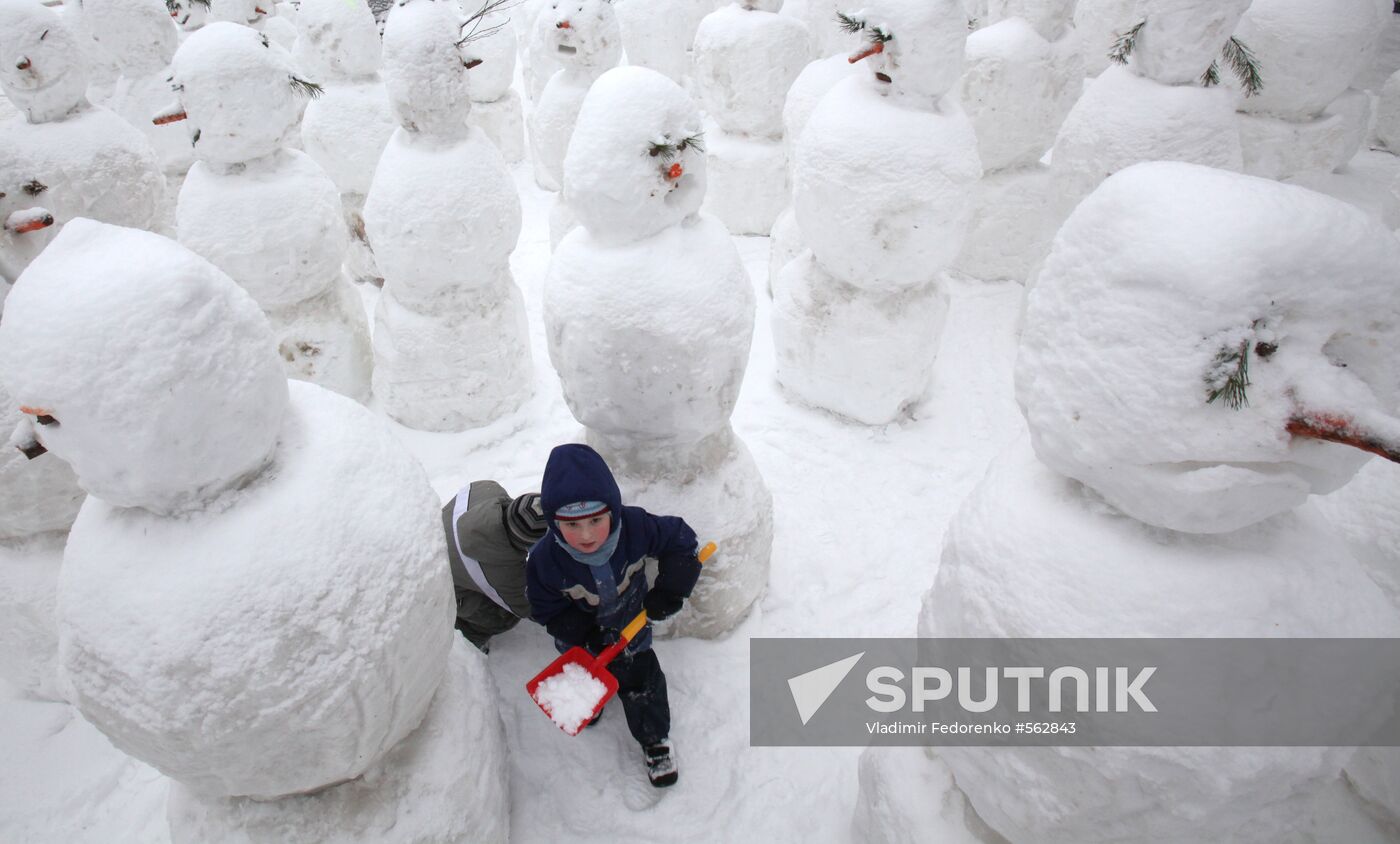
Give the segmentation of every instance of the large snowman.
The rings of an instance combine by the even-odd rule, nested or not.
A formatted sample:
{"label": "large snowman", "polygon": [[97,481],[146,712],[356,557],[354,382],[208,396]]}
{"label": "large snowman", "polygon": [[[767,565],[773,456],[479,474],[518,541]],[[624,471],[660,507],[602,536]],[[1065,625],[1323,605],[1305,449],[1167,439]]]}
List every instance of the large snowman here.
{"label": "large snowman", "polygon": [[[301,841],[321,837],[329,824],[356,841],[392,824],[347,824],[355,818],[403,816],[405,838],[447,840],[434,823],[458,830],[459,814],[479,824],[483,841],[505,838],[501,727],[480,656],[460,647],[453,655],[452,600],[435,497],[420,467],[383,422],[355,403],[315,385],[286,380],[269,324],[254,301],[226,275],[186,248],[153,234],[81,220],[71,223],[20,279],[0,327],[0,379],[32,421],[37,442],[70,464],[89,494],[66,546],[60,583],[60,659],[74,705],[118,747],[177,780],[170,809],[175,840],[232,840],[256,814],[274,812],[282,834]],[[444,742],[452,754],[433,753]]]}
{"label": "large snowman", "polygon": [[533,391],[533,377],[522,294],[514,282],[508,261],[522,226],[519,199],[500,153],[481,129],[469,126],[471,61],[463,56],[459,32],[462,22],[452,0],[405,0],[395,7],[386,26],[383,74],[399,125],[379,162],[365,205],[365,223],[386,280],[376,311],[374,390],[389,414],[405,425],[423,430],[454,431],[483,425],[515,410]]}
{"label": "large snowman", "polygon": [[[15,167],[23,175],[25,196],[14,198],[41,206],[55,219],[54,227],[29,233],[17,253],[36,254],[68,220],[81,216],[141,228],[154,226],[164,203],[165,183],[156,154],[141,132],[113,112],[90,104],[86,96],[87,80],[78,39],[52,10],[30,0],[0,0],[0,87],[20,113],[0,123],[0,165],[9,177]],[[18,276],[6,269],[9,282]],[[10,263],[22,260],[11,253]]]}
{"label": "large snowman", "polygon": [[580,107],[592,83],[604,72],[618,63],[622,54],[621,33],[615,12],[609,0],[552,0],[542,8],[535,29],[535,37],[541,48],[561,64],[561,69],[549,77],[529,118],[529,142],[536,182],[545,190],[560,190],[563,178],[563,163]]}
{"label": "large snowman", "polygon": [[[1397,401],[1391,354],[1400,324],[1400,298],[1392,281],[1400,246],[1384,226],[1355,208],[1305,189],[1195,165],[1159,162],[1134,166],[1106,180],[1066,221],[1028,299],[1015,385],[1031,434],[998,458],[955,516],[918,626],[921,636],[1394,637],[1400,629],[1392,604],[1305,499],[1345,484],[1374,450],[1399,459],[1400,423],[1386,413]],[[1306,824],[1313,797],[1338,778],[1349,748],[1099,747],[961,748],[937,752],[982,818],[1010,841],[1277,841]]]}
{"label": "large snowman", "polygon": [[810,49],[807,28],[794,19],[777,15],[774,0],[744,0],[722,7],[704,18],[696,32],[694,49],[696,88],[711,120],[706,127],[709,184],[706,199],[706,211],[715,215],[735,234],[769,235],[776,219],[789,201],[787,154],[782,140],[784,97],[806,64]]}
{"label": "large snowman", "polygon": [[981,174],[975,134],[952,92],[962,71],[967,18],[956,0],[881,0],[843,18],[843,27],[861,35],[864,45],[850,60],[867,62],[868,72],[847,77],[828,92],[810,116],[796,147],[794,209],[807,251],[788,264],[774,282],[773,324],[778,380],[787,391],[804,402],[868,424],[887,424],[921,400],[930,382],[948,301],[940,276],[960,250],[969,218],[971,190]]}
{"label": "large snowman", "polygon": [[746,446],[736,437],[729,422],[742,382],[751,342],[755,304],[751,284],[727,231],[716,221],[698,213],[706,189],[705,157],[696,144],[703,125],[697,107],[678,85],[653,70],[625,66],[600,76],[584,103],[565,164],[564,191],[581,224],[558,244],[545,282],[544,305],[549,352],[573,415],[586,427],[586,439],[608,460],[627,499],[655,511],[678,514],[724,549],[704,570],[685,611],[668,625],[672,632],[710,637],[732,629],[766,585],[773,532],[771,496]]}
{"label": "large snowman", "polygon": [[189,36],[177,52],[173,66],[179,109],[158,119],[187,118],[192,126],[196,161],[181,188],[176,215],[178,240],[232,276],[263,308],[277,333],[277,348],[291,377],[314,382],[361,401],[369,398],[371,358],[365,310],[342,270],[348,242],[340,194],[331,178],[308,154],[288,148],[308,98],[321,95],[321,87],[302,78],[289,53],[263,34],[239,24],[216,21]]}
{"label": "large snowman", "polygon": [[364,3],[341,0],[303,0],[295,18],[299,36],[293,56],[301,69],[320,81],[324,93],[308,102],[303,115],[300,135],[304,151],[326,171],[340,192],[350,240],[344,263],[354,280],[382,284],[362,218],[362,208],[379,159],[396,125],[390,110],[387,94],[379,75],[381,49],[379,33],[371,10]]}
{"label": "large snowman", "polygon": [[1113,63],[1089,84],[1059,129],[1051,160],[1064,215],[1110,174],[1138,162],[1156,160],[1183,161],[1236,171],[1244,167],[1235,111],[1236,92],[1217,83],[1234,68],[1257,84],[1257,66],[1250,67],[1248,52],[1230,37],[1251,0],[1142,0],[1140,19],[1121,22],[1111,51]]}

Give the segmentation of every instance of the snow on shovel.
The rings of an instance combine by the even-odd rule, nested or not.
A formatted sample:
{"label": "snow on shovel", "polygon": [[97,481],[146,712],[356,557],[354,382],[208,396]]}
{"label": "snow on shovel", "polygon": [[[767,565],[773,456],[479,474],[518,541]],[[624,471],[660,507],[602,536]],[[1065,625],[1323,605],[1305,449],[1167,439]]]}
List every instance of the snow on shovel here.
{"label": "snow on shovel", "polygon": [[[646,625],[648,618],[644,609],[622,630],[619,640],[605,649],[595,657],[582,647],[575,646],[566,651],[526,684],[526,690],[541,709],[568,735],[576,735],[597,715],[618,690],[618,682],[606,667]],[[710,542],[696,555],[703,564],[716,550],[716,543]]]}

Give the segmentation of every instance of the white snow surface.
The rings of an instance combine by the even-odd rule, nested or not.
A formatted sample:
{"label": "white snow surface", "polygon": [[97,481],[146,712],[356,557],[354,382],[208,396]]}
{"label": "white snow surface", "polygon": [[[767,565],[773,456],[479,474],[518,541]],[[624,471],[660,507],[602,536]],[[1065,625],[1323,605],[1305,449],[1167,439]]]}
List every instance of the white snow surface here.
{"label": "white snow surface", "polygon": [[22,692],[37,699],[63,701],[58,679],[58,633],[56,617],[57,585],[67,533],[62,529],[20,539],[0,538],[0,677]]}
{"label": "white snow surface", "polygon": [[810,47],[806,28],[794,19],[730,4],[703,18],[695,37],[695,72],[701,103],[709,115],[727,132],[776,139],[782,135],[784,98],[796,78],[808,62]]}
{"label": "white snow surface", "polygon": [[[1085,488],[1043,466],[1023,440],[998,458],[951,522],[934,585],[926,597],[919,625],[920,636],[1175,636],[1302,637],[1395,636],[1400,629],[1392,604],[1337,542],[1325,521],[1307,507],[1233,533],[1205,536],[1162,531],[1114,512]],[[944,748],[938,752],[983,820],[1010,840],[1044,842],[1281,840],[1306,824],[1312,805],[1304,798],[1336,779],[1349,748],[1100,747]],[[1360,702],[1354,719],[1375,718]]]}
{"label": "white snow surface", "polygon": [[988,19],[981,23],[999,22],[1015,17],[1023,19],[1033,27],[1041,37],[1047,41],[1055,41],[1064,36],[1071,25],[1071,20],[1077,0],[991,0],[988,4]]}
{"label": "white snow surface", "polygon": [[799,72],[786,93],[782,108],[783,138],[790,169],[795,158],[795,146],[813,110],[836,83],[853,73],[855,69],[844,54],[811,61]]}
{"label": "white snow surface", "polygon": [[254,302],[225,275],[199,256],[158,235],[78,219],[69,224],[13,287],[0,326],[0,378],[16,402],[53,416],[57,424],[34,426],[43,445],[73,467],[84,489],[113,506],[146,508],[159,513],[198,510],[219,493],[261,471],[272,456],[288,393],[268,324]]}
{"label": "white snow surface", "polygon": [[1050,44],[1022,17],[1006,19],[972,33],[966,41],[966,70],[962,79],[960,99],[977,135],[979,155],[984,172],[1035,164],[1053,144],[1058,127],[1058,98],[1065,83],[1079,85],[1081,81],[1060,79],[1054,65]]}
{"label": "white snow surface", "polygon": [[485,657],[455,634],[445,673],[420,726],[388,751],[359,778],[311,795],[290,797],[273,801],[205,796],[172,782],[168,810],[171,841],[197,843],[216,841],[238,844],[278,840],[335,844],[374,844],[386,841],[499,844],[509,841],[508,750],[497,701],[497,689],[489,674]]}
{"label": "white snow surface", "polygon": [[1349,86],[1358,73],[1363,72],[1390,16],[1390,7],[1376,0],[1252,0],[1235,34],[1248,46],[1259,64],[1264,83],[1262,92],[1240,102],[1243,111],[1299,119],[1314,117]]}
{"label": "white snow surface", "polygon": [[162,72],[169,65],[178,45],[178,32],[162,0],[84,0],[73,7],[81,19],[83,29],[92,33],[101,49],[113,57],[125,76],[129,78]]}
{"label": "white snow surface", "polygon": [[544,680],[535,689],[534,698],[554,723],[567,733],[576,733],[584,721],[591,718],[599,702],[607,692],[605,685],[579,664],[570,662],[565,664],[560,672]]}
{"label": "white snow surface", "polygon": [[[271,465],[246,485],[178,519],[88,499],[69,537],[59,588],[60,658],[78,708],[120,748],[203,794],[269,797],[303,792],[355,778],[419,725],[441,676],[452,637],[453,602],[436,502],[419,467],[382,423],[358,405],[316,386],[294,382]],[[305,505],[323,500],[327,490],[335,490],[335,507]]]}
{"label": "white snow surface", "polygon": [[1400,153],[1400,70],[1396,70],[1385,82],[1380,91],[1376,110],[1374,131],[1382,146],[1393,153]]}
{"label": "white snow surface", "polygon": [[[1400,299],[1391,276],[1400,259],[1400,244],[1379,220],[1347,204],[1298,187],[1194,165],[1156,162],[1136,166],[1111,177],[1078,207],[1060,230],[1028,300],[1017,377],[1017,396],[1025,410],[1038,454],[1051,468],[1082,481],[1136,519],[1176,530],[1207,533],[1232,531],[1293,509],[1312,492],[1328,492],[1344,484],[1365,461],[1363,451],[1288,435],[1285,425],[1298,413],[1336,414],[1346,418],[1382,417],[1396,402],[1395,377],[1386,352],[1400,323]],[[1247,348],[1247,404],[1236,409],[1206,396],[1234,366],[1219,357]],[[1260,343],[1278,348],[1270,355],[1257,352]]]}
{"label": "white snow surface", "polygon": [[[480,22],[468,26],[463,35],[477,28],[477,35],[461,49],[468,61],[479,59],[482,63],[470,69],[470,94],[474,103],[498,101],[510,94],[516,66],[517,40],[512,19],[500,11],[487,16]],[[464,8],[468,14],[475,14],[476,8],[469,1]]]}
{"label": "white snow surface", "polygon": [[706,4],[692,0],[615,0],[614,5],[628,64],[648,68],[661,73],[679,84],[683,84],[690,73],[691,58],[689,52],[697,33],[693,10]]}
{"label": "white snow surface", "polygon": [[720,219],[732,234],[768,235],[780,213],[790,205],[790,189],[785,145],[781,142],[727,133],[708,120],[704,141],[706,162],[706,191],[702,210]]}
{"label": "white snow surface", "polygon": [[[33,0],[0,0],[0,88],[31,123],[58,120],[85,102],[87,85],[85,45],[80,46],[79,40],[54,11]],[[20,67],[27,59],[28,67]]]}
{"label": "white snow surface", "polygon": [[218,20],[189,35],[176,53],[172,69],[179,100],[199,138],[194,148],[197,160],[226,165],[254,160],[287,145],[309,97],[293,85],[293,78],[301,78],[291,56],[283,47],[247,26]]}
{"label": "white snow surface", "polygon": [[1085,76],[1095,77],[1110,65],[1108,54],[1118,35],[1126,32],[1144,19],[1148,0],[1077,0],[1073,11],[1074,39],[1077,43],[1077,49],[1083,61]]}
{"label": "white snow surface", "polygon": [[[1146,0],[1143,7],[1144,18],[1124,24],[1120,32],[1125,32],[1142,20],[1146,21],[1136,40],[1128,66],[1135,72],[1164,85],[1199,85],[1202,76],[1215,60],[1254,0]],[[1222,74],[1229,74],[1229,69],[1222,60]]]}
{"label": "white snow surface", "polygon": [[[307,104],[301,125],[301,138],[304,151],[322,167],[342,194],[366,195],[384,149],[398,125],[391,112],[385,87],[377,78],[372,77],[364,80],[330,83],[325,86],[325,93]],[[340,5],[344,0],[328,0]]]}
{"label": "white snow surface", "polygon": [[882,96],[857,74],[838,83],[818,104],[797,142],[794,170],[794,207],[805,242],[826,270],[846,283],[881,294],[926,285],[955,258],[961,246],[970,213],[969,192],[981,173],[974,129],[953,98],[944,99],[942,113],[904,106],[897,100]]}
{"label": "white snow surface", "polygon": [[[653,143],[677,144],[704,132],[699,109],[685,90],[660,73],[640,67],[620,67],[604,73],[593,84],[582,103],[563,164],[563,196],[582,225],[602,244],[619,245],[649,237],[697,214],[706,193],[706,159],[702,151],[689,146],[669,156],[651,154]],[[683,171],[679,178],[669,178],[669,170],[678,164]]]}
{"label": "white snow surface", "polygon": [[295,19],[298,38],[292,55],[300,69],[322,84],[360,79],[376,75],[380,67],[382,50],[377,25],[367,3],[338,0],[301,0]]}

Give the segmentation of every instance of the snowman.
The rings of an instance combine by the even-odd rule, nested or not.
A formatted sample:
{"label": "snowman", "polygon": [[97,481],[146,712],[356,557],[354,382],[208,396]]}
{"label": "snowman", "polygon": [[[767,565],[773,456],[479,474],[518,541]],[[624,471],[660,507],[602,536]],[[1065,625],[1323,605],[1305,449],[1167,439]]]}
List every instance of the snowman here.
{"label": "snowman", "polygon": [[[950,524],[937,577],[921,609],[921,637],[1394,637],[1400,632],[1393,605],[1305,499],[1342,486],[1373,453],[1400,460],[1400,422],[1388,414],[1398,401],[1390,355],[1400,324],[1400,298],[1392,281],[1400,245],[1380,223],[1347,204],[1298,187],[1185,163],[1155,162],[1133,166],[1109,178],[1074,211],[1059,233],[1027,303],[1015,386],[1031,435],[996,459]],[[1308,825],[1314,797],[1336,781],[1350,749],[1330,747],[958,747],[937,752],[981,818],[1009,841],[1277,841]],[[1356,718],[1365,718],[1372,699],[1357,694]]]}
{"label": "snowman", "polygon": [[142,131],[155,150],[166,175],[176,179],[184,174],[192,163],[192,146],[187,135],[152,125],[151,117],[168,105],[170,98],[170,64],[178,44],[178,30],[162,0],[85,0],[74,9],[82,21],[82,29],[92,33],[101,51],[110,57],[120,71],[107,106]]}
{"label": "snowman", "polygon": [[859,32],[852,32],[843,27],[833,27],[833,21],[839,20],[851,7],[849,3],[839,0],[785,0],[779,13],[803,23],[809,31],[811,48],[810,59],[815,60],[825,59],[836,54],[847,55],[861,48],[863,40]]}
{"label": "snowman", "polygon": [[1365,141],[1372,115],[1371,97],[1351,84],[1368,68],[1392,11],[1392,4],[1377,0],[1255,0],[1241,19],[1237,32],[1241,42],[1248,44],[1264,75],[1264,87],[1254,96],[1239,100],[1239,122],[1246,172],[1281,179],[1307,173],[1330,173],[1350,161]]}
{"label": "snowman", "polygon": [[[110,110],[91,105],[84,94],[87,86],[79,40],[51,10],[29,0],[0,0],[0,86],[20,113],[0,123],[0,164],[7,182],[21,176],[24,196],[11,197],[26,207],[39,204],[54,219],[55,227],[26,234],[24,244],[5,243],[6,279],[12,282],[25,260],[15,254],[36,254],[67,220],[80,216],[141,228],[154,227],[164,201],[165,183],[155,151],[139,131]],[[17,232],[7,228],[6,240]],[[17,219],[15,225],[32,225]]]}
{"label": "snowman", "polygon": [[536,25],[536,37],[563,67],[548,78],[529,119],[529,142],[536,182],[545,190],[559,190],[562,183],[564,158],[581,104],[591,85],[603,72],[617,64],[621,56],[621,35],[615,12],[609,0],[551,0],[542,9]]}
{"label": "snowman", "polygon": [[[422,469],[383,422],[357,404],[316,385],[286,381],[271,327],[255,302],[225,274],[181,245],[154,234],[79,219],[67,226],[17,283],[0,327],[0,379],[27,416],[37,442],[71,465],[89,495],[68,539],[59,584],[59,657],[73,704],[117,746],[178,781],[170,799],[173,840],[231,840],[260,814],[276,813],[285,836],[308,841],[329,825],[357,840],[370,840],[401,812],[405,839],[445,840],[461,812],[472,813],[489,840],[504,840],[508,809],[499,781],[505,780],[501,727],[481,656],[454,644],[452,594],[434,494]],[[368,828],[350,821],[379,818]]]}
{"label": "snowman", "polygon": [[948,301],[940,276],[959,252],[969,217],[971,190],[981,174],[975,134],[952,92],[962,70],[966,23],[962,6],[953,0],[882,0],[843,17],[843,27],[862,36],[865,45],[849,59],[868,62],[868,70],[839,82],[819,103],[798,140],[794,165],[794,210],[807,249],[774,279],[773,326],[779,384],[800,401],[870,425],[896,421],[922,398],[929,384]]}
{"label": "snowman", "polygon": [[297,38],[296,28],[288,19],[277,15],[278,7],[270,0],[209,0],[209,11],[207,19],[210,22],[230,22],[250,27],[255,29],[288,50],[292,49]]}
{"label": "snowman", "polygon": [[1074,53],[1057,48],[1040,31],[1067,30],[1068,9],[1061,4],[1060,15],[1051,18],[1042,8],[1036,25],[1022,16],[1004,17],[969,34],[966,47],[966,69],[961,82],[961,99],[976,132],[984,174],[974,193],[971,227],[953,268],[973,278],[1023,281],[1046,253],[1060,220],[1050,169],[1039,161],[1052,144],[1064,114],[1060,107],[1068,89],[1081,87],[1079,68],[1064,69],[1063,57]]}
{"label": "snowman", "polygon": [[1141,19],[1122,22],[1110,51],[1113,64],[1089,84],[1059,129],[1051,159],[1063,216],[1108,175],[1135,163],[1152,160],[1183,161],[1236,171],[1243,167],[1239,131],[1234,113],[1235,93],[1220,84],[1222,74],[1239,74],[1251,92],[1261,88],[1260,70],[1243,42],[1230,37],[1251,0],[1143,0]]}
{"label": "snowman", "polygon": [[302,78],[287,52],[263,34],[238,24],[216,21],[189,36],[175,55],[173,79],[180,105],[155,120],[165,123],[187,118],[193,129],[195,163],[180,191],[176,214],[178,240],[232,276],[261,305],[277,333],[277,347],[291,377],[314,382],[361,401],[368,400],[372,358],[363,306],[341,269],[348,244],[339,191],[324,170],[308,155],[286,147],[307,99],[321,95],[321,87]]}
{"label": "snowman", "polygon": [[472,107],[469,76],[476,60],[463,55],[473,43],[461,43],[461,20],[453,0],[402,0],[392,13],[385,31],[383,74],[398,125],[380,161],[365,204],[365,224],[386,281],[376,309],[374,388],[386,411],[398,421],[419,430],[456,431],[484,425],[516,410],[532,392],[533,380],[523,297],[512,276],[508,260],[520,234],[521,210],[514,183],[498,150],[483,131],[466,123]]}
{"label": "snowman", "polygon": [[545,86],[551,77],[563,67],[557,56],[558,52],[554,37],[555,24],[558,22],[550,3],[543,0],[526,0],[522,5],[519,19],[522,23],[518,31],[524,93],[532,105],[537,104]]}
{"label": "snowman", "polygon": [[343,0],[303,0],[296,19],[299,36],[293,56],[298,66],[322,82],[323,94],[308,101],[301,122],[302,149],[324,169],[338,188],[350,237],[344,264],[354,280],[382,284],[362,218],[362,209],[378,160],[396,124],[390,111],[387,94],[379,75],[381,48],[378,30],[368,6]]}
{"label": "snowman", "polygon": [[615,0],[614,4],[628,64],[648,68],[664,74],[679,84],[685,85],[690,72],[691,59],[690,49],[696,35],[698,19],[693,12],[698,3],[694,0]]}
{"label": "snowman", "polygon": [[523,160],[525,155],[525,135],[521,97],[512,87],[516,64],[516,35],[512,18],[499,8],[499,1],[484,13],[467,15],[473,22],[463,34],[471,44],[469,60],[481,60],[472,76],[470,90],[473,105],[468,120],[469,124],[480,128],[495,144],[508,164],[514,164]]}
{"label": "snowman", "polygon": [[808,31],[799,21],[777,15],[774,0],[742,0],[711,13],[701,21],[694,42],[696,83],[702,103],[711,119],[705,131],[709,181],[705,211],[719,218],[733,234],[769,235],[779,213],[788,203],[789,192],[786,153],[782,140],[784,97],[807,62],[810,51]]}
{"label": "snowman", "polygon": [[181,37],[202,27],[208,22],[209,15],[211,8],[211,0],[166,0],[166,5],[168,12],[179,28]]}
{"label": "snowman", "polygon": [[624,66],[598,78],[583,105],[564,169],[564,191],[580,223],[556,248],[544,285],[544,312],[549,352],[572,414],[586,427],[585,440],[606,458],[626,498],[657,512],[680,513],[702,535],[713,538],[725,551],[705,567],[684,612],[666,624],[672,633],[712,637],[733,629],[766,585],[773,532],[771,496],[748,450],[729,425],[750,351],[755,305],[751,284],[727,231],[713,219],[698,214],[706,189],[706,159],[700,147],[701,117],[691,97],[665,76],[644,68]]}

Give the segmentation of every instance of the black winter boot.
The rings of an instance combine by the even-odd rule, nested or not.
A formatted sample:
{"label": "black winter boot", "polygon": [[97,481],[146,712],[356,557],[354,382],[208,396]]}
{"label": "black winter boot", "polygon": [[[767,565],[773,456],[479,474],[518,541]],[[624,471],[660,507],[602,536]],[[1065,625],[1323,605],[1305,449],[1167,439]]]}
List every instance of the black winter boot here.
{"label": "black winter boot", "polygon": [[668,739],[664,739],[659,742],[643,747],[649,778],[652,785],[659,788],[671,786],[678,781],[678,771],[672,747]]}

